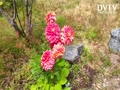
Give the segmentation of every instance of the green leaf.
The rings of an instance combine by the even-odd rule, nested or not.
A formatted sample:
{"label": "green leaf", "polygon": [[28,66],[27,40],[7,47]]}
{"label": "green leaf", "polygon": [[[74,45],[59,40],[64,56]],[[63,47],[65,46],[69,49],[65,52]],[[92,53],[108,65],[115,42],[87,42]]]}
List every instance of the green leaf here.
{"label": "green leaf", "polygon": [[65,78],[61,78],[60,83],[62,85],[66,84],[67,83],[67,79]]}
{"label": "green leaf", "polygon": [[63,68],[62,70],[61,77],[67,77],[69,73],[69,69],[67,68]]}
{"label": "green leaf", "polygon": [[54,77],[54,75],[51,75],[50,78],[53,79]]}
{"label": "green leaf", "polygon": [[30,90],[36,90],[37,86],[36,88],[36,85],[32,85],[30,88]]}
{"label": "green leaf", "polygon": [[65,67],[69,67],[70,64],[66,61],[63,59],[59,59],[58,62],[58,66]]}
{"label": "green leaf", "polygon": [[4,2],[0,1],[0,6],[4,4],[2,3]]}
{"label": "green leaf", "polygon": [[45,90],[49,90],[50,85],[48,83],[45,88]]}
{"label": "green leaf", "polygon": [[62,61],[58,63],[58,66],[65,66],[66,62],[64,60],[60,60]]}
{"label": "green leaf", "polygon": [[53,88],[51,85],[50,90],[54,90],[54,86]]}
{"label": "green leaf", "polygon": [[48,83],[48,79],[49,78],[45,77],[44,82],[46,85]]}
{"label": "green leaf", "polygon": [[43,81],[40,77],[37,81],[37,84],[38,82],[41,86],[43,82]]}
{"label": "green leaf", "polygon": [[34,59],[36,63],[40,64],[40,60],[41,56],[40,55],[36,55],[35,57],[34,55]]}
{"label": "green leaf", "polygon": [[62,88],[60,84],[56,84],[55,86],[55,90],[62,90]]}
{"label": "green leaf", "polygon": [[66,62],[65,66],[68,67],[71,65],[66,61]]}
{"label": "green leaf", "polygon": [[62,90],[71,90],[71,88],[69,87],[67,87]]}

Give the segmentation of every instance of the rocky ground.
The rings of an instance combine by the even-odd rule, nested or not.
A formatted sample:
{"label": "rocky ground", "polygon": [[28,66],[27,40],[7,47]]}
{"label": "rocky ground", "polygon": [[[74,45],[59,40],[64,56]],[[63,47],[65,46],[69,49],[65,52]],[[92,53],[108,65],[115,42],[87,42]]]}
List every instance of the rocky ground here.
{"label": "rocky ground", "polygon": [[[120,56],[115,54],[111,54],[110,57],[110,61],[111,59],[112,66],[105,69],[105,73],[103,74],[96,75],[98,76],[96,77],[98,80],[98,82],[94,83],[93,84],[94,89],[97,90],[120,90],[120,74],[119,76],[120,70]],[[113,70],[113,73],[110,73],[112,72]],[[114,72],[115,71],[117,72]],[[112,75],[113,74],[113,77]]]}

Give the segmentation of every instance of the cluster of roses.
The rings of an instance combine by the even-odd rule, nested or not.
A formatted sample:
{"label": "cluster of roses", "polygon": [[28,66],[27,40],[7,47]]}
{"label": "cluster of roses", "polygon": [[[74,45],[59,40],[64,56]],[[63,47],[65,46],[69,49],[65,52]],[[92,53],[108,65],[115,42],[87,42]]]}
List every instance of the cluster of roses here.
{"label": "cluster of roses", "polygon": [[56,14],[53,12],[51,12],[47,14],[46,19],[47,26],[45,30],[45,33],[47,41],[50,43],[51,50],[46,50],[43,54],[41,58],[41,65],[44,70],[47,71],[52,69],[55,63],[55,60],[63,56],[64,52],[65,52],[65,48],[64,45],[68,45],[72,43],[74,36],[74,30],[69,26],[64,26],[61,30],[58,24],[56,24]]}

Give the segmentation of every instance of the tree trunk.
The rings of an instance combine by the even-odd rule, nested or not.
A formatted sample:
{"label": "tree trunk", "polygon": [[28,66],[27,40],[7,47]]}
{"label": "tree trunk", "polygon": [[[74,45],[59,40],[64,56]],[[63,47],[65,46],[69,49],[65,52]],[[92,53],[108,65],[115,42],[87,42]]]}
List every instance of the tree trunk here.
{"label": "tree trunk", "polygon": [[19,28],[16,22],[13,20],[11,23],[11,24],[14,28],[16,32],[17,32],[19,37],[22,37],[20,36],[24,37],[27,35],[21,30]]}
{"label": "tree trunk", "polygon": [[[31,36],[33,26],[31,22],[32,16],[31,18],[32,14],[32,8],[33,0],[32,1],[30,6],[28,0],[25,0],[26,13],[26,28],[28,37],[30,34]],[[28,7],[31,6],[30,8]]]}
{"label": "tree trunk", "polygon": [[[18,14],[18,10],[16,0],[12,0],[13,2],[13,12],[11,12],[12,14],[12,16],[9,16],[6,11],[3,10],[1,6],[0,9],[0,11],[7,20],[15,30],[16,34],[17,32],[17,37],[20,36],[24,37],[29,36],[31,35],[33,26],[31,20],[32,22],[32,9],[33,1],[35,0],[22,0],[26,2],[24,2],[25,4],[25,9],[26,23],[26,27],[23,27],[22,23],[21,22],[20,18]],[[25,31],[26,29],[26,33]]]}

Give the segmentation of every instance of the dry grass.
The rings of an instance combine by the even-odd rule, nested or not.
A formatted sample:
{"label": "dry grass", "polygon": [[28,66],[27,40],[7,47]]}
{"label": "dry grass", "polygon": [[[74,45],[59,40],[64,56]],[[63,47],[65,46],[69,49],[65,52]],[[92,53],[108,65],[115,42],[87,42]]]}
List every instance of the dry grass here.
{"label": "dry grass", "polygon": [[[110,69],[113,65],[112,61],[111,60],[111,54],[115,54],[109,50],[108,44],[110,37],[110,32],[112,29],[120,27],[120,8],[113,14],[99,14],[97,11],[97,4],[101,3],[105,3],[105,4],[109,3],[112,4],[116,4],[115,0],[102,0],[104,1],[95,0],[89,1],[91,0],[83,0],[85,1],[79,0],[36,0],[36,2],[33,9],[33,13],[34,29],[33,31],[36,36],[41,39],[40,41],[44,40],[44,35],[43,35],[45,27],[45,20],[44,18],[47,12],[50,11],[55,11],[59,19],[58,22],[59,23],[63,26],[63,23],[69,25],[70,25],[74,28],[75,32],[74,44],[81,43],[83,43],[86,50],[85,52],[84,50],[84,55],[82,56],[82,60],[93,69],[102,74],[101,78],[99,78],[100,77],[98,74],[98,78],[96,75],[96,80],[93,86],[94,89],[102,89],[103,87],[101,86],[99,87],[100,80],[102,82],[104,79],[104,77],[109,77],[106,79],[109,79],[115,76],[119,76],[120,74],[119,72],[120,68],[118,65],[115,67],[111,69]],[[2,18],[0,18],[0,38],[1,42],[0,47],[4,47],[5,43],[4,45],[3,42],[6,43],[7,41],[11,42],[8,39],[8,37],[14,37],[14,32],[10,25]],[[28,55],[29,50],[27,51],[28,48],[24,48]],[[113,86],[114,90],[115,89],[114,86]],[[41,48],[37,49],[40,50]],[[78,79],[75,80],[79,80],[79,77]],[[36,42],[38,42],[37,39]],[[5,26],[8,25],[7,27]],[[1,70],[0,72],[1,74]]]}
{"label": "dry grass", "polygon": [[[109,68],[113,66],[113,64],[111,61],[111,57],[110,57],[112,52],[110,52],[108,45],[110,37],[110,32],[112,29],[120,27],[120,22],[119,24],[120,18],[120,11],[119,13],[120,8],[115,12],[117,13],[109,14],[99,14],[97,11],[97,4],[101,3],[106,4],[116,4],[116,1],[114,0],[105,0],[101,1],[97,0],[89,1],[91,0],[86,0],[82,1],[78,0],[57,0],[46,1],[48,0],[40,1],[38,0],[41,6],[41,2],[42,2],[42,4],[44,8],[44,14],[48,11],[55,11],[57,14],[59,18],[59,16],[63,16],[69,20],[65,23],[72,26],[75,30],[75,37],[74,42],[75,44],[79,43],[83,43],[85,47],[86,48],[87,48],[89,52],[86,53],[88,53],[87,56],[83,56],[83,58],[90,67],[94,69],[103,74],[105,74],[104,77],[100,78],[101,79],[105,79],[103,78],[108,76],[105,75],[110,75],[111,77],[115,77],[114,76],[111,72],[119,74],[118,70],[120,69],[118,67],[113,69],[109,72],[105,70],[110,70]],[[113,84],[113,89],[117,89],[116,88]],[[99,89],[97,86],[93,89]],[[103,87],[101,86],[100,88],[102,89]],[[110,79],[110,77],[107,78]],[[109,90],[109,85],[108,88]],[[117,4],[119,4],[118,2]],[[40,7],[39,5],[38,7]],[[91,58],[93,59],[90,59]]]}

